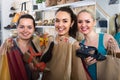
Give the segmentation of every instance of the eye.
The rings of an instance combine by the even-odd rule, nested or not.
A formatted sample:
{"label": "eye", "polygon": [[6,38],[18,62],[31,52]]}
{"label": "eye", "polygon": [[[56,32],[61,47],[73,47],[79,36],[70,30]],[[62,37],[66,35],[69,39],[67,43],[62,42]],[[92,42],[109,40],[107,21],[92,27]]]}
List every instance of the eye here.
{"label": "eye", "polygon": [[60,22],[59,19],[55,19],[55,22]]}
{"label": "eye", "polygon": [[82,20],[79,20],[78,23],[82,23]]}
{"label": "eye", "polygon": [[62,22],[66,23],[69,21],[65,20]]}
{"label": "eye", "polygon": [[90,21],[86,20],[86,23],[90,23]]}
{"label": "eye", "polygon": [[28,26],[28,29],[32,29],[34,27],[32,26]]}
{"label": "eye", "polygon": [[21,26],[17,26],[22,29],[23,28],[25,27],[23,25],[19,25]]}

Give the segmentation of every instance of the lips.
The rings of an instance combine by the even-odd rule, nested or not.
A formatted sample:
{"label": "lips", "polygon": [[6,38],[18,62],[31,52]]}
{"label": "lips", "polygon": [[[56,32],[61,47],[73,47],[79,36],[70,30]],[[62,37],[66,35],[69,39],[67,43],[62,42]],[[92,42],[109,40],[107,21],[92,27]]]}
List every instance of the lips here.
{"label": "lips", "polygon": [[88,29],[88,27],[83,27],[82,26],[81,31],[87,31]]}
{"label": "lips", "polygon": [[22,35],[26,37],[30,35],[27,33],[22,33]]}
{"label": "lips", "polygon": [[66,28],[58,28],[58,32],[63,32],[65,29]]}

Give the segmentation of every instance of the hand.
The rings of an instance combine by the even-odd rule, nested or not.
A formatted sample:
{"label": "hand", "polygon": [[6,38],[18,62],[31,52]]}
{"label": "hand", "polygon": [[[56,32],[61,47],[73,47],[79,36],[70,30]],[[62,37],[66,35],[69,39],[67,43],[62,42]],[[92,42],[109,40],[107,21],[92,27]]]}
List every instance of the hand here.
{"label": "hand", "polygon": [[116,53],[120,53],[120,50],[118,45],[116,41],[112,38],[111,37],[108,41],[107,46],[108,53],[109,52],[113,53],[111,54]]}
{"label": "hand", "polygon": [[34,64],[33,63],[30,63],[28,64],[31,71],[34,71],[38,69],[34,66]]}
{"label": "hand", "polygon": [[97,60],[90,56],[90,57],[85,58],[85,60],[84,60],[87,65],[88,66],[97,62]]}
{"label": "hand", "polygon": [[6,45],[8,51],[11,47],[15,46],[13,44],[13,39],[12,38],[8,38],[7,40],[6,38],[4,45]]}

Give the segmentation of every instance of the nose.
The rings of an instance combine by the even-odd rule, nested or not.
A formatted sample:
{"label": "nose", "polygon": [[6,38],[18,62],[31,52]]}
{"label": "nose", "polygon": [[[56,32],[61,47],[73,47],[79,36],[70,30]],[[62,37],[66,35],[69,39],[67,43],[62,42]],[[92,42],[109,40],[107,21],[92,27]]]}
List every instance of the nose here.
{"label": "nose", "polygon": [[82,22],[81,25],[84,26],[87,24],[84,22]]}
{"label": "nose", "polygon": [[57,23],[58,26],[62,26],[63,25],[62,21],[61,21]]}
{"label": "nose", "polygon": [[28,30],[28,28],[26,26],[24,29],[24,32],[27,32]]}

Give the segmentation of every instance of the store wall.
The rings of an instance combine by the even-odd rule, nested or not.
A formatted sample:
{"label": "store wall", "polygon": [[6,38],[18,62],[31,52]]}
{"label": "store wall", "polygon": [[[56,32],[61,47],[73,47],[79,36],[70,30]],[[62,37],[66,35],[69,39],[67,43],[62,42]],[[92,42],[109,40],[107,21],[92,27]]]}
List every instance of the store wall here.
{"label": "store wall", "polygon": [[120,13],[120,0],[118,0],[119,2],[119,4],[113,4],[109,5],[109,1],[111,0],[103,0],[105,1],[100,0],[96,0],[97,4],[99,4],[104,11],[106,11],[106,13],[110,16],[112,16],[116,14],[116,13]]}
{"label": "store wall", "polygon": [[10,17],[9,19],[9,14],[11,13],[10,10],[11,2],[12,4],[13,0],[1,0],[1,30],[2,34],[1,32],[2,36],[1,34],[2,38],[2,43],[8,36],[9,38],[9,33],[10,31],[9,30],[5,30],[4,27],[8,25],[9,23],[10,25],[11,19]]}
{"label": "store wall", "polygon": [[11,24],[12,17],[11,19],[9,16],[9,14],[14,12],[9,9],[14,5],[17,9],[15,12],[20,12],[21,10],[21,3],[27,1],[27,5],[26,3],[27,7],[27,10],[29,10],[29,13],[32,14],[31,11],[32,13],[31,9],[32,11],[32,5],[31,7],[32,3],[29,1],[33,1],[31,0],[1,0],[1,30],[2,34],[1,32],[2,40],[2,42],[4,42],[6,38],[10,37],[11,31],[12,30],[7,30],[3,28],[5,27],[10,24]]}

